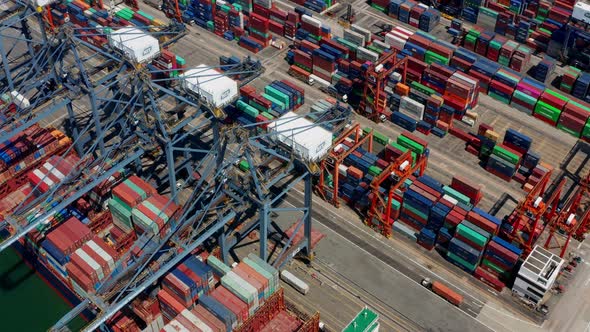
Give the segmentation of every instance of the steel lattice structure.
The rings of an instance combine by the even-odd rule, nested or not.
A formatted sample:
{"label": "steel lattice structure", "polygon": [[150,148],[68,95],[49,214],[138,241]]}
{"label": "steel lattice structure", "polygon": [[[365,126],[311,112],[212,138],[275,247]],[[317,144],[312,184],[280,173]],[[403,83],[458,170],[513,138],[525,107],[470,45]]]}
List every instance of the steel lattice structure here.
{"label": "steel lattice structure", "polygon": [[[95,294],[89,296],[54,326],[54,330],[62,330],[72,318],[88,308],[98,315],[84,330],[91,331],[100,328],[111,317],[197,248],[212,242],[221,247],[222,257],[227,262],[230,250],[254,230],[259,230],[261,258],[269,260],[267,242],[273,231],[284,234],[271,220],[271,214],[297,210],[303,215],[292,237],[304,226],[304,240],[296,245],[289,238],[280,253],[273,257],[273,264],[279,267],[299,252],[311,257],[311,215],[312,175],[316,165],[298,161],[289,148],[270,140],[268,134],[258,134],[255,127],[223,124],[224,111],[210,107],[193,94],[183,90],[174,79],[152,79],[153,75],[164,72],[149,65],[135,63],[119,53],[97,47],[80,38],[84,30],[68,24],[58,27],[48,26],[42,10],[38,11],[31,4],[18,1],[0,16],[0,53],[4,70],[0,74],[0,94],[17,91],[30,100],[30,106],[18,107],[15,113],[2,115],[7,119],[1,124],[0,141],[4,141],[32,125],[57,115],[64,117],[64,127],[73,141],[73,145],[61,153],[62,157],[76,152],[81,157],[73,172],[47,192],[21,205],[2,224],[11,234],[0,246],[0,251],[5,249],[34,230],[45,231],[53,215],[76,201],[119,170],[128,170],[155,184],[159,192],[170,194],[170,203],[180,204],[181,208],[169,233],[160,240],[160,234],[146,233],[137,240],[129,251],[118,260],[115,271],[102,282]],[[288,209],[278,207],[290,190],[301,183],[304,189],[303,206]],[[177,22],[155,34],[182,34]],[[251,166],[249,172],[239,172],[234,164],[245,159]],[[125,265],[134,248],[141,249],[142,255]]]}

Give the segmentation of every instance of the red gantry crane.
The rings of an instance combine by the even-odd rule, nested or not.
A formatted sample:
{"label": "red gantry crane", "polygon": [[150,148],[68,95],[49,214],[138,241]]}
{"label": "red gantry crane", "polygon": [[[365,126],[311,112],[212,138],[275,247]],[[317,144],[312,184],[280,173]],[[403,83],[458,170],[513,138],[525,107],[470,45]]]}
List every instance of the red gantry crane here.
{"label": "red gantry crane", "polygon": [[[345,158],[354,152],[366,142],[368,142],[368,152],[372,152],[373,146],[373,133],[372,131],[365,135],[362,135],[362,129],[360,128],[360,124],[357,123],[342,133],[338,139],[334,141],[333,146],[328,156],[321,161],[320,168],[320,175],[319,182],[316,188],[318,192],[324,200],[331,202],[335,207],[339,207],[340,203],[338,194],[339,190],[339,166],[344,162]],[[347,150],[339,148],[347,138],[352,138],[354,142],[353,146]],[[332,174],[333,178],[333,188],[329,187],[326,182],[325,174]],[[332,193],[331,197],[327,198],[325,193],[331,189]]]}
{"label": "red gantry crane", "polygon": [[399,68],[404,68],[400,73],[402,77],[401,83],[405,83],[406,79],[407,65],[407,58],[400,60],[397,59],[397,51],[393,50],[392,52],[386,55],[375,64],[370,66],[365,73],[365,82],[364,86],[363,97],[359,105],[359,113],[368,118],[376,122],[387,116],[387,94],[384,89],[391,74]]}
{"label": "red gantry crane", "polygon": [[[549,228],[549,234],[544,246],[545,249],[553,249],[560,248],[560,257],[563,258],[566,252],[572,237],[579,240],[583,239],[585,235],[589,230],[590,222],[590,207],[582,208],[582,200],[586,194],[590,193],[590,172],[581,180],[573,196],[566,202],[557,215],[550,219],[547,225]],[[565,236],[565,241],[560,241],[558,236],[554,235],[556,231]],[[552,241],[555,245],[551,246]]]}
{"label": "red gantry crane", "polygon": [[[547,189],[553,170],[549,170],[531,190],[527,195],[524,200],[520,202],[510,217],[513,220],[512,225],[512,231],[508,235],[509,240],[519,242],[526,255],[531,252],[535,242],[538,237],[535,235],[541,219],[550,220],[555,216],[560,197],[566,180],[562,179],[556,187],[549,198],[544,201],[542,197]],[[526,240],[517,232],[522,231],[529,235]]]}
{"label": "red gantry crane", "polygon": [[[427,157],[423,154],[418,156],[418,159],[413,166],[411,151],[410,149],[400,156],[377,176],[372,181],[370,186],[371,192],[370,196],[371,204],[368,210],[365,222],[368,225],[377,225],[381,233],[387,237],[391,237],[394,220],[391,217],[391,207],[394,194],[404,183],[410,177],[417,172],[419,177],[423,175],[427,165]],[[387,180],[391,181],[389,188],[385,195],[381,193],[380,188]]]}

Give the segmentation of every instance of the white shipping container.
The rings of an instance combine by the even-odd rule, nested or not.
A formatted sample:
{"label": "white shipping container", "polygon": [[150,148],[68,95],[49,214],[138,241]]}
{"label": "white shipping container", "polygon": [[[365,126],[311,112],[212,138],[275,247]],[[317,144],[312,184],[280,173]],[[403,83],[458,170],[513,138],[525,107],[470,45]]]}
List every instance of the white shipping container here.
{"label": "white shipping container", "polygon": [[408,40],[410,36],[406,35],[405,33],[393,30],[392,31],[388,33],[401,39],[405,41],[407,41]]}
{"label": "white shipping container", "polygon": [[350,26],[351,30],[360,34],[364,36],[366,41],[370,41],[372,33],[368,30],[357,25],[354,24]]}
{"label": "white shipping container", "polygon": [[400,51],[404,49],[406,42],[406,40],[404,40],[392,34],[387,34],[385,37],[385,42],[393,48]]}
{"label": "white shipping container", "polygon": [[573,9],[572,16],[573,18],[587,23],[590,24],[590,4],[579,1],[575,4]]}
{"label": "white shipping container", "polygon": [[231,279],[236,283],[244,290],[248,293],[249,297],[249,300],[256,302],[258,298],[258,292],[256,288],[255,288],[242,278],[234,272],[230,270],[222,279],[223,281],[223,278],[227,278]]}
{"label": "white shipping container", "polygon": [[185,327],[179,322],[175,319],[171,321],[164,327],[165,332],[166,331],[169,332],[190,332],[190,330]]}
{"label": "white shipping container", "polygon": [[81,248],[80,248],[76,250],[75,254],[77,255],[85,262],[95,271],[99,281],[104,279],[104,275],[101,267],[99,263],[97,262],[90,256]]}
{"label": "white shipping container", "polygon": [[392,31],[397,31],[402,33],[408,36],[409,37],[413,35],[414,33],[412,31],[400,26],[398,26]]}
{"label": "white shipping container", "polygon": [[12,91],[10,94],[12,98],[12,101],[17,107],[22,108],[26,108],[30,106],[30,101],[22,95],[16,91]]}
{"label": "white shipping container", "polygon": [[364,36],[358,33],[348,29],[345,29],[343,35],[344,39],[345,39],[357,45],[361,46],[365,46],[366,41]]}
{"label": "white shipping container", "polygon": [[190,311],[186,309],[181,312],[181,315],[185,317],[188,320],[201,331],[204,332],[213,332],[213,330]]}
{"label": "white shipping container", "polygon": [[53,0],[34,0],[33,3],[36,7],[44,7],[57,1]]}
{"label": "white shipping container", "polygon": [[327,154],[331,147],[332,141],[332,133],[325,129],[318,126],[309,120],[303,118],[292,112],[288,112],[269,125],[269,132],[272,133],[271,138],[276,139],[285,144],[291,147],[296,155],[305,160],[313,161],[317,161]]}
{"label": "white shipping container", "polygon": [[309,286],[304,282],[288,271],[286,270],[282,270],[280,274],[281,278],[281,279],[301,293],[305,295],[306,294],[307,294],[309,290]]}
{"label": "white shipping container", "polygon": [[419,120],[423,120],[422,119],[424,112],[424,105],[406,96],[401,97],[400,106],[400,112],[401,112],[414,118]]}
{"label": "white shipping container", "polygon": [[38,169],[34,169],[36,170],[33,170],[33,174],[39,178],[41,180],[49,187],[51,188],[54,184],[54,182],[45,174]]}
{"label": "white shipping container", "polygon": [[347,174],[348,167],[346,165],[340,164],[339,165],[338,170],[340,175],[346,176]]}
{"label": "white shipping container", "polygon": [[159,56],[160,50],[159,41],[154,37],[135,27],[124,27],[109,33],[109,42],[112,47],[121,51],[132,60],[139,63],[143,63],[148,62]]}
{"label": "white shipping container", "polygon": [[207,103],[217,108],[222,107],[232,102],[238,95],[238,87],[235,81],[203,64],[193,69],[186,71],[181,77],[183,87],[199,95],[200,97],[205,99]]}
{"label": "white shipping container", "polygon": [[88,242],[87,243],[91,249],[95,251],[98,255],[106,261],[109,267],[110,271],[114,271],[116,267],[115,264],[114,259],[95,242],[92,240]]}
{"label": "white shipping container", "polygon": [[321,21],[310,16],[304,14],[301,18],[302,21],[319,28],[321,28],[322,24]]}
{"label": "white shipping container", "polygon": [[56,167],[48,162],[46,162],[43,166],[44,169],[47,170],[47,173],[51,173],[61,181],[62,180],[65,178],[65,175],[60,172]]}
{"label": "white shipping container", "polygon": [[379,58],[379,54],[376,53],[363,47],[358,47],[357,50],[357,57],[359,57],[359,56],[364,59],[369,60],[373,62],[377,62]]}

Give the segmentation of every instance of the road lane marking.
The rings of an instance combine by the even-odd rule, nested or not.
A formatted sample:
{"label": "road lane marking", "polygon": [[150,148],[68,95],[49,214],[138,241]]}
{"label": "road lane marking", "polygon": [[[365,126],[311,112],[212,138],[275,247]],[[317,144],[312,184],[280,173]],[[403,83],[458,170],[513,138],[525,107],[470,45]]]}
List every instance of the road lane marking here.
{"label": "road lane marking", "polygon": [[[385,265],[388,268],[396,272],[405,278],[411,281],[411,283],[421,285],[406,275],[372,254],[363,248],[357,245],[347,238],[325,226],[324,227],[341,238],[369,256]],[[477,318],[470,315],[465,311],[453,305],[448,304],[451,306],[452,310],[456,310],[469,317],[473,319],[482,325],[495,332],[499,332]],[[446,300],[430,291],[424,287],[419,287],[417,288],[431,295],[435,298],[444,303],[449,303]],[[287,201],[284,202],[292,207],[296,207],[294,205]],[[314,221],[321,224],[318,220],[312,217]],[[293,189],[297,191],[294,187]]]}

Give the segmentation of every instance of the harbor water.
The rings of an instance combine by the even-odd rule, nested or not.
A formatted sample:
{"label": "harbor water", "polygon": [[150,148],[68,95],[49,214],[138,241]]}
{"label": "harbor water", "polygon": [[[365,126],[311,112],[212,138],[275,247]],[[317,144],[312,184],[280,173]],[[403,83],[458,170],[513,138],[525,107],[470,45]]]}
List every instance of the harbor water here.
{"label": "harbor water", "polygon": [[[71,309],[70,305],[47,283],[19,256],[15,250],[8,249],[0,254],[0,303],[2,323],[1,331],[29,332],[46,331]],[[85,322],[81,319],[77,319],[68,326],[72,331],[78,331]]]}

